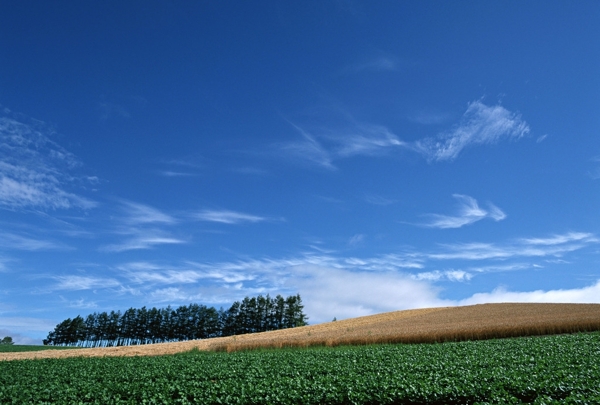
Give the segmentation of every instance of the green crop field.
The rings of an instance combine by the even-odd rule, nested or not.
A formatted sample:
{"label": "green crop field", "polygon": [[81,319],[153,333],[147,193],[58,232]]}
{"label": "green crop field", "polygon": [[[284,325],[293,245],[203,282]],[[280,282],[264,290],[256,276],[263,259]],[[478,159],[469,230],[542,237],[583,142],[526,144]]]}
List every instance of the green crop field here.
{"label": "green crop field", "polygon": [[34,351],[53,350],[57,350],[72,349],[75,347],[51,346],[27,345],[0,345],[0,352],[30,352]]}
{"label": "green crop field", "polygon": [[581,334],[434,344],[381,345],[327,348],[264,350],[228,353],[199,351],[168,356],[84,358],[0,361],[0,403],[7,404],[294,404],[513,404],[525,403],[546,404],[600,404],[600,333]]}

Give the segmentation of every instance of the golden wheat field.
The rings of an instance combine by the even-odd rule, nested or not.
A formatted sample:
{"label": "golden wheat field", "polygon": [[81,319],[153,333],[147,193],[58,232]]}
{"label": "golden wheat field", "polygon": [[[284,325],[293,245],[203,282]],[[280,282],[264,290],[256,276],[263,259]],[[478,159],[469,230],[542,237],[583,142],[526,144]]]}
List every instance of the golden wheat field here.
{"label": "golden wheat field", "polygon": [[170,354],[198,349],[204,351],[229,351],[269,348],[350,345],[384,343],[426,343],[556,334],[600,330],[600,304],[546,304],[524,303],[503,303],[455,307],[444,307],[397,311],[284,330],[192,341],[137,346],[12,353],[0,353],[0,360],[44,358],[59,358],[77,356],[99,357],[108,356],[150,356]]}

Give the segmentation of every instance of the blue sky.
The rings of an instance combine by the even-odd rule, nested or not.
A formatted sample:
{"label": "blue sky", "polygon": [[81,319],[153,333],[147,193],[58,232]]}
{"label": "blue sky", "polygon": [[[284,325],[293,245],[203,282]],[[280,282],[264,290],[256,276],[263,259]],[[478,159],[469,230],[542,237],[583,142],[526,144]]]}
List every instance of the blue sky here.
{"label": "blue sky", "polygon": [[600,5],[597,1],[379,2],[354,1],[164,2],[146,1],[67,2],[15,1],[5,3],[0,14],[0,336],[11,335],[19,343],[39,343],[58,322],[75,315],[145,306],[176,306],[195,302],[219,308],[247,296],[301,293],[310,323],[410,308],[510,301],[535,302],[600,302]]}

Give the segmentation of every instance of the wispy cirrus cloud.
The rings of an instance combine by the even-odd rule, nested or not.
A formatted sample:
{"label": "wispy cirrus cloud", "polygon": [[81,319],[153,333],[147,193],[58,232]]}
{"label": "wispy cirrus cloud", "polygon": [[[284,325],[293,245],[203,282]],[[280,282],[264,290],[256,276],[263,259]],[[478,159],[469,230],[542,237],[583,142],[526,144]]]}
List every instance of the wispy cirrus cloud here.
{"label": "wispy cirrus cloud", "polygon": [[459,124],[451,130],[441,134],[434,138],[426,138],[415,143],[415,150],[419,151],[430,161],[454,160],[462,150],[470,146],[480,144],[492,144],[504,139],[519,139],[530,132],[529,126],[518,113],[513,113],[500,105],[488,106],[479,101],[474,101],[469,104]]}
{"label": "wispy cirrus cloud", "polygon": [[374,125],[360,124],[348,130],[346,133],[332,135],[330,139],[338,144],[334,151],[337,156],[342,158],[357,155],[375,155],[380,154],[392,147],[406,146],[406,143],[402,141],[387,128],[379,125]]}
{"label": "wispy cirrus cloud", "polygon": [[27,119],[14,114],[7,109],[3,109],[0,118],[0,206],[9,209],[38,209],[45,210],[77,208],[88,209],[97,206],[96,202],[66,190],[78,180],[87,181],[86,177],[77,178],[72,174],[74,169],[81,165],[74,155],[50,139],[54,132],[41,122]]}
{"label": "wispy cirrus cloud", "polygon": [[123,240],[117,243],[110,244],[100,247],[100,251],[111,252],[120,252],[134,250],[150,249],[159,245],[171,245],[188,243],[186,240],[171,235],[169,231],[160,228],[160,226],[172,226],[179,222],[176,218],[158,209],[145,204],[128,201],[121,201],[121,214],[116,217],[116,226],[113,232],[115,234],[124,236]]}
{"label": "wispy cirrus cloud", "polygon": [[127,239],[118,243],[106,245],[100,248],[101,251],[110,252],[122,252],[132,250],[137,250],[150,249],[158,245],[164,245],[185,244],[187,241],[167,235],[162,231],[158,230],[137,230],[131,232],[138,234],[135,236]]}
{"label": "wispy cirrus cloud", "polygon": [[369,194],[364,197],[364,199],[367,203],[375,205],[384,206],[390,205],[395,203],[397,201],[391,199],[380,196],[379,195]]}
{"label": "wispy cirrus cloud", "polygon": [[0,247],[7,249],[30,251],[57,250],[67,250],[71,249],[69,246],[49,240],[38,239],[7,232],[0,232]]}
{"label": "wispy cirrus cloud", "polygon": [[284,143],[276,146],[278,153],[282,152],[287,155],[294,157],[303,161],[307,161],[327,169],[336,169],[332,162],[332,157],[329,151],[328,152],[315,137],[295,124],[291,124],[302,136],[302,140]]}
{"label": "wispy cirrus cloud", "polygon": [[123,201],[123,210],[125,215],[124,220],[129,223],[136,224],[163,223],[161,224],[173,224],[177,222],[175,218],[153,207],[144,204],[127,201]]}
{"label": "wispy cirrus cloud", "polygon": [[155,290],[150,293],[150,299],[154,302],[160,303],[165,302],[173,303],[186,302],[192,302],[202,300],[206,298],[204,294],[198,293],[190,293],[182,290],[182,289],[174,287],[169,287],[167,288],[159,289]]}
{"label": "wispy cirrus cloud", "polygon": [[422,224],[423,226],[442,229],[457,228],[474,223],[483,219],[488,218],[498,221],[502,220],[506,218],[506,214],[493,204],[489,203],[487,211],[480,207],[475,199],[467,195],[454,194],[453,197],[459,201],[459,211],[457,215],[453,216],[434,214],[425,214],[432,219],[429,222]]}
{"label": "wispy cirrus cloud", "polygon": [[192,215],[193,218],[197,220],[210,222],[214,222],[226,224],[255,223],[269,220],[269,218],[250,214],[227,210],[202,210]]}
{"label": "wispy cirrus cloud", "polygon": [[181,265],[171,266],[167,266],[146,262],[131,262],[119,266],[118,268],[130,282],[137,284],[159,284],[163,285],[178,284],[191,284],[196,283],[202,280],[211,280],[214,282],[220,282],[228,284],[252,280],[256,277],[251,274],[244,274],[225,265],[215,266],[193,262],[187,262]]}
{"label": "wispy cirrus cloud", "polygon": [[418,274],[411,275],[411,278],[418,280],[434,281],[438,281],[446,279],[450,281],[466,281],[470,280],[473,276],[472,274],[463,270],[447,270],[443,271],[435,270],[434,271],[417,273]]}
{"label": "wispy cirrus cloud", "polygon": [[[412,249],[371,257],[346,257],[330,252],[311,252],[283,258],[245,258],[235,261],[213,262],[181,261],[175,264],[148,261],[128,262],[116,267],[112,276],[105,278],[81,275],[54,277],[59,283],[51,289],[72,291],[111,289],[140,294],[153,302],[178,303],[189,301],[190,297],[201,297],[204,302],[229,303],[248,295],[265,294],[301,294],[312,322],[328,321],[335,317],[341,318],[401,309],[466,304],[468,300],[461,301],[442,299],[440,283],[455,282],[469,282],[475,277],[482,277],[487,273],[537,269],[543,271],[536,261],[548,265],[547,260],[565,256],[573,252],[597,245],[600,241],[592,233],[571,232],[544,237],[520,238],[500,244],[478,242],[437,246],[425,251]],[[587,299],[596,287],[585,287],[556,295],[550,291],[518,293],[497,290],[487,295],[469,297],[471,301],[506,298],[516,300],[532,300],[536,297],[579,300]]]}
{"label": "wispy cirrus cloud", "polygon": [[507,259],[519,257],[545,257],[552,256],[559,257],[566,253],[582,249],[586,247],[600,243],[600,241],[594,234],[570,232],[566,234],[553,236],[549,238],[520,239],[512,243],[505,244],[483,243],[479,242],[443,245],[444,251],[428,253],[427,257],[431,259],[440,260],[474,260]]}
{"label": "wispy cirrus cloud", "polygon": [[[278,155],[289,156],[333,171],[337,168],[334,163],[336,160],[358,156],[381,156],[398,149],[416,152],[422,155],[429,161],[450,161],[456,159],[464,149],[475,145],[492,144],[505,140],[519,139],[530,132],[529,126],[518,113],[512,112],[500,105],[489,106],[478,100],[468,104],[467,108],[460,121],[455,127],[445,132],[413,142],[405,142],[386,126],[367,123],[358,122],[349,115],[342,113],[343,118],[342,123],[332,123],[313,126],[289,122],[300,134],[303,139],[274,145]],[[421,115],[410,119],[427,124],[441,124],[450,117],[445,114]]]}
{"label": "wispy cirrus cloud", "polygon": [[567,243],[574,242],[579,242],[592,243],[600,241],[593,234],[581,232],[570,232],[560,235],[554,235],[550,237],[544,238],[527,238],[521,239],[522,243],[532,245],[545,245],[549,246],[556,245],[563,245]]}
{"label": "wispy cirrus cloud", "polygon": [[68,275],[66,276],[56,276],[52,278],[58,282],[49,288],[52,291],[63,290],[72,291],[83,290],[98,289],[120,287],[120,282],[113,278],[104,278],[89,276]]}
{"label": "wispy cirrus cloud", "polygon": [[303,139],[282,144],[276,146],[278,153],[283,153],[331,170],[335,170],[334,160],[360,155],[373,156],[383,154],[396,147],[409,146],[395,135],[385,126],[352,122],[342,127],[334,130],[330,128],[319,128],[310,132],[296,124],[290,123],[301,135]]}
{"label": "wispy cirrus cloud", "polygon": [[157,171],[158,174],[165,177],[195,177],[201,174],[200,170],[203,166],[204,157],[196,156],[195,157],[191,157],[176,159],[161,160],[161,164],[169,167],[170,168]]}

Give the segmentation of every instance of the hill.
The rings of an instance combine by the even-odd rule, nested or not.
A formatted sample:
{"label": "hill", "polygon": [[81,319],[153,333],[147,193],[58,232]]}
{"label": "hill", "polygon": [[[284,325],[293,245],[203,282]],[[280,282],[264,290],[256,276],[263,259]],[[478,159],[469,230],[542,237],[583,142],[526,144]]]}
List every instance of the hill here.
{"label": "hill", "polygon": [[600,304],[559,304],[503,303],[455,307],[444,307],[397,311],[302,327],[252,334],[192,341],[138,346],[15,353],[0,353],[0,360],[43,358],[57,358],[77,356],[99,357],[108,356],[150,356],[170,354],[193,350],[231,351],[264,348],[303,347],[322,345],[331,346],[382,343],[428,343],[448,341],[471,340],[568,333],[600,330]]}

